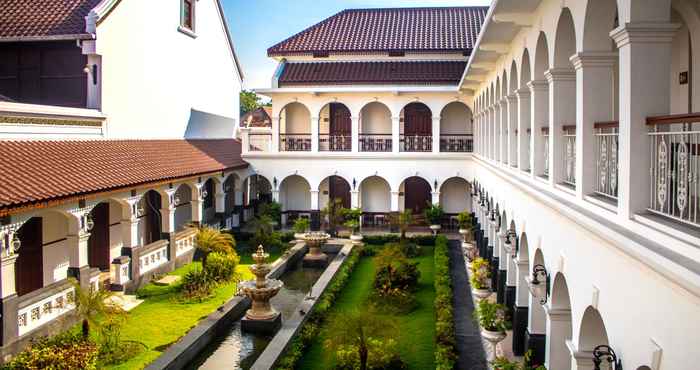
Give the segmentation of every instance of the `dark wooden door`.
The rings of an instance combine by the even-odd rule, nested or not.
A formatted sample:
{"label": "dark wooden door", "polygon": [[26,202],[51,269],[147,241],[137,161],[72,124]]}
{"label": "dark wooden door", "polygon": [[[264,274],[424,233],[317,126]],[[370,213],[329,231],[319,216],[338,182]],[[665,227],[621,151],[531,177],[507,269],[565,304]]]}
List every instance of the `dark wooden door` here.
{"label": "dark wooden door", "polygon": [[330,120],[329,135],[351,135],[351,117],[349,109],[345,105],[338,103],[330,103]]}
{"label": "dark wooden door", "polygon": [[329,179],[329,198],[331,201],[335,199],[341,199],[343,208],[350,208],[351,201],[350,196],[350,187],[348,183],[341,177],[337,176],[331,176]]}
{"label": "dark wooden door", "polygon": [[43,231],[42,229],[43,219],[39,217],[35,217],[28,220],[17,232],[21,242],[21,246],[18,252],[18,257],[16,261],[15,271],[16,289],[19,296],[32,292],[43,287]]}
{"label": "dark wooden door", "polygon": [[161,200],[159,195],[153,191],[149,191],[145,196],[145,203],[146,219],[147,225],[145,229],[146,233],[145,238],[145,244],[149,244],[161,239],[161,220],[160,216]]}
{"label": "dark wooden door", "polygon": [[404,108],[404,135],[416,135],[427,136],[432,135],[432,117],[429,108],[423,104],[419,103],[411,103]]}
{"label": "dark wooden door", "polygon": [[431,200],[431,186],[424,180],[417,177],[412,177],[405,180],[404,187],[404,198],[405,200],[404,205],[406,210],[410,209],[415,214],[422,214],[423,211],[428,205]]}
{"label": "dark wooden door", "polygon": [[99,203],[93,210],[91,214],[94,224],[93,228],[90,232],[90,236],[88,240],[88,259],[90,267],[96,267],[103,271],[108,271],[110,268],[110,244],[109,221],[109,203]]}

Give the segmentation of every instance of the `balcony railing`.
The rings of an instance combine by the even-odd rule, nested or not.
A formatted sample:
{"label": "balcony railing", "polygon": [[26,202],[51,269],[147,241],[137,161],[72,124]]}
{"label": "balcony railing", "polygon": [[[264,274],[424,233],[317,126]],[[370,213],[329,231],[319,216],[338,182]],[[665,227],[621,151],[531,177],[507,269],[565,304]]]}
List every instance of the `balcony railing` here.
{"label": "balcony railing", "polygon": [[280,134],[280,151],[311,151],[311,134]]}
{"label": "balcony railing", "polygon": [[401,134],[400,137],[400,148],[402,152],[432,152],[432,135],[409,135]]}
{"label": "balcony railing", "polygon": [[617,200],[618,192],[618,167],[619,163],[618,158],[618,131],[619,125],[617,121],[599,122],[595,123],[596,163],[596,176],[595,193]]}
{"label": "balcony railing", "polygon": [[351,151],[352,145],[352,139],[351,135],[341,135],[319,134],[319,151],[335,151],[344,152]]}
{"label": "balcony railing", "polygon": [[359,141],[360,151],[365,152],[392,152],[392,134],[359,134]]}
{"label": "balcony railing", "polygon": [[543,127],[542,130],[543,150],[544,162],[543,175],[546,177],[550,176],[549,175],[549,128],[547,127]]}
{"label": "balcony railing", "polygon": [[249,151],[262,152],[267,152],[271,151],[272,137],[271,133],[249,133]]}
{"label": "balcony railing", "polygon": [[650,168],[651,181],[649,210],[680,221],[696,225],[700,224],[700,183],[699,179],[700,165],[700,129],[693,130],[693,123],[700,124],[700,113],[693,114],[653,117],[646,118],[649,127],[651,163]]}
{"label": "balcony railing", "polygon": [[440,152],[473,152],[473,135],[469,134],[459,134],[455,135],[440,135]]}
{"label": "balcony railing", "polygon": [[574,187],[576,183],[576,125],[564,125],[563,128],[564,131],[563,136],[564,141],[563,152],[564,161],[563,162],[564,177],[563,182]]}

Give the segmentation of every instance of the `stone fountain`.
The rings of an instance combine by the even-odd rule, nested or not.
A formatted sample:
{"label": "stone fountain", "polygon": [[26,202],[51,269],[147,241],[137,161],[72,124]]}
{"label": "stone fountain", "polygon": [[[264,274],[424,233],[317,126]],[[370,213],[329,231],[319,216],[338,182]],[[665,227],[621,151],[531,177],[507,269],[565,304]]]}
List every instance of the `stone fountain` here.
{"label": "stone fountain", "polygon": [[276,295],[283,286],[283,282],[276,279],[267,279],[266,276],[271,270],[270,264],[267,263],[269,254],[265,252],[261,244],[252,256],[255,262],[250,268],[251,272],[256,276],[255,280],[244,281],[240,283],[240,288],[246,296],[252,300],[251,308],[247,311],[245,316],[241,321],[241,328],[246,331],[257,332],[268,334],[274,333],[281,326],[281,315],[270,305],[270,299]]}
{"label": "stone fountain", "polygon": [[321,248],[331,236],[324,232],[310,232],[304,234],[304,240],[309,248],[308,252],[303,259],[303,265],[310,267],[325,267],[329,256],[322,252]]}

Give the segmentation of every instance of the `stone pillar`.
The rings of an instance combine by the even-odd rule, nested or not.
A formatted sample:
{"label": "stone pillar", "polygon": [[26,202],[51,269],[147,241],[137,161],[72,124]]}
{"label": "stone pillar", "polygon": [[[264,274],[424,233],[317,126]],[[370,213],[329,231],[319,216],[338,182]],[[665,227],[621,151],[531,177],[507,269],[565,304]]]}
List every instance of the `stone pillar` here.
{"label": "stone pillar", "polygon": [[433,205],[439,205],[440,203],[440,192],[438,191],[435,191],[431,192],[431,200]]}
{"label": "stone pillar", "polygon": [[509,125],[508,120],[508,108],[507,97],[504,96],[501,100],[499,105],[500,107],[500,119],[499,132],[500,136],[499,143],[500,155],[499,153],[500,162],[506,165],[508,164],[508,136],[509,134],[508,129]]}
{"label": "stone pillar", "polygon": [[392,117],[392,152],[395,153],[399,153],[400,151],[400,117]]}
{"label": "stone pillar", "polygon": [[204,182],[194,184],[194,191],[192,195],[191,204],[191,219],[194,224],[199,225],[202,223],[203,213],[203,208],[204,200],[202,196]]}
{"label": "stone pillar", "polygon": [[90,268],[88,262],[88,242],[90,234],[81,228],[76,235],[69,235],[66,237],[69,253],[69,276],[75,277],[78,281],[81,287],[86,288],[90,287],[90,279],[89,272]]}
{"label": "stone pillar", "polygon": [[432,152],[435,153],[439,153],[440,151],[440,144],[441,122],[441,118],[438,116],[432,118]]}
{"label": "stone pillar", "polygon": [[271,133],[272,137],[271,144],[272,145],[271,150],[273,152],[279,152],[280,150],[280,125],[281,117],[273,117],[271,118],[272,128]]}
{"label": "stone pillar", "polygon": [[544,364],[547,369],[553,369],[570,370],[571,366],[571,357],[565,341],[571,339],[572,332],[571,313],[570,309],[564,309],[552,308],[549,302],[545,307],[547,315],[546,330],[546,337],[550,340],[547,340],[545,354],[545,360]]}
{"label": "stone pillar", "polygon": [[585,52],[576,54],[570,58],[576,71],[576,171],[577,197],[581,199],[595,190],[595,183],[597,179],[596,169],[596,157],[595,122],[613,121],[614,117],[614,91],[611,81],[614,81],[614,67],[618,57],[617,53],[607,52]]}
{"label": "stone pillar", "polygon": [[359,118],[358,116],[354,116],[352,117],[351,118],[351,150],[354,154],[355,153],[359,152],[359,133],[360,131]]}
{"label": "stone pillar", "polygon": [[525,351],[531,350],[533,354],[532,360],[536,363],[543,364],[545,359],[545,349],[546,337],[545,333],[546,319],[546,314],[543,307],[540,303],[538,299],[529,294],[528,327],[526,333],[526,347]]}
{"label": "stone pillar", "polygon": [[352,190],[350,191],[351,197],[351,207],[354,208],[360,208],[360,197],[359,190]]}
{"label": "stone pillar", "polygon": [[241,149],[242,153],[248,153],[250,148],[250,139],[249,135],[251,130],[247,127],[242,127],[240,128],[241,138]]}
{"label": "stone pillar", "polygon": [[497,302],[504,304],[506,303],[505,299],[506,289],[507,269],[507,265],[510,257],[505,250],[505,244],[506,232],[502,230],[498,233],[498,261],[497,294]]}
{"label": "stone pillar", "polygon": [[399,212],[399,194],[401,194],[397,191],[391,191],[390,194],[390,200],[391,212]]}
{"label": "stone pillar", "polygon": [[626,220],[636,213],[647,208],[649,200],[650,178],[649,171],[650,167],[649,140],[645,120],[648,116],[668,113],[670,108],[670,86],[669,81],[671,61],[671,43],[679,24],[660,23],[627,23],[610,32],[618,47],[620,71],[619,107],[621,107],[619,121],[619,145],[618,216]]}
{"label": "stone pillar", "polygon": [[527,83],[527,85],[530,91],[531,111],[531,117],[530,121],[531,125],[531,132],[530,143],[531,147],[530,166],[532,176],[541,176],[544,172],[544,164],[546,159],[544,155],[544,143],[542,135],[542,127],[549,127],[549,102],[548,85],[546,81],[540,80],[533,80]]}
{"label": "stone pillar", "polygon": [[562,183],[565,177],[565,164],[566,158],[564,154],[565,144],[563,133],[563,126],[567,125],[571,125],[575,123],[576,108],[576,74],[573,69],[565,68],[554,68],[546,71],[545,76],[549,85],[549,181],[551,185]]}
{"label": "stone pillar", "polygon": [[531,144],[528,138],[528,131],[531,131],[531,126],[530,122],[531,116],[530,112],[531,108],[530,96],[530,92],[529,88],[523,88],[516,90],[517,106],[517,159],[517,165],[520,170],[530,169],[530,159],[528,153],[533,151],[528,151],[528,149]]}
{"label": "stone pillar", "polygon": [[164,191],[166,196],[161,197],[161,207],[160,211],[161,215],[161,229],[163,234],[169,234],[175,232],[175,204],[174,195],[177,189],[168,189]]}
{"label": "stone pillar", "polygon": [[529,262],[514,258],[512,264],[514,268],[515,292],[513,311],[513,340],[512,347],[513,353],[517,356],[524,355],[526,346],[525,340],[528,323],[528,314],[529,292],[525,278],[528,274]]}
{"label": "stone pillar", "polygon": [[313,115],[310,119],[311,135],[311,152],[318,152],[319,150],[319,117],[313,117]]}
{"label": "stone pillar", "polygon": [[512,94],[506,97],[508,122],[507,129],[507,148],[508,148],[507,152],[508,164],[513,167],[517,166],[518,155],[517,148],[517,135],[519,134],[518,127],[518,101],[515,94]]}
{"label": "stone pillar", "polygon": [[501,162],[501,134],[502,136],[501,127],[502,116],[501,112],[504,106],[502,106],[500,101],[495,104],[493,129],[494,133],[493,142],[494,147],[493,154],[494,152],[493,159],[496,161]]}
{"label": "stone pillar", "polygon": [[215,211],[217,214],[221,214],[225,213],[225,206],[226,194],[224,190],[223,181],[214,181],[215,205]]}
{"label": "stone pillar", "polygon": [[592,351],[585,351],[579,350],[576,344],[571,340],[567,340],[566,343],[570,356],[570,370],[588,370],[594,368],[593,357]]}
{"label": "stone pillar", "polygon": [[3,347],[14,341],[18,336],[17,313],[18,315],[18,297],[16,291],[15,274],[17,254],[10,254],[1,258],[0,265],[0,290],[0,313],[2,317],[2,328],[0,342]]}
{"label": "stone pillar", "polygon": [[272,197],[274,202],[278,202],[280,201],[280,197],[279,190],[277,189],[273,190],[272,191]]}
{"label": "stone pillar", "polygon": [[321,224],[321,217],[319,207],[319,190],[310,190],[311,205],[310,209],[311,219],[311,229],[316,231],[320,230]]}

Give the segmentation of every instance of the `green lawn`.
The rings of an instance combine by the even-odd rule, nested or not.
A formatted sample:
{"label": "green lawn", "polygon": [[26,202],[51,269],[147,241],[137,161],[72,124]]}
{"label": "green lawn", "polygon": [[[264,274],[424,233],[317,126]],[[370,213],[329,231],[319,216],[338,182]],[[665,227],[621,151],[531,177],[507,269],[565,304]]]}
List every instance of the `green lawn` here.
{"label": "green lawn", "polygon": [[[151,284],[144,287],[140,292],[147,296],[146,301],[128,313],[128,317],[122,332],[122,339],[143,342],[148,349],[130,360],[117,366],[110,367],[110,369],[142,369],[157,358],[170,345],[183,336],[202,319],[207,316],[234,295],[236,291],[236,283],[228,283],[217,288],[212,298],[200,303],[186,303],[181,301],[176,290],[173,286],[158,286]],[[189,269],[199,265],[198,261],[171,272],[172,275],[184,275]],[[246,265],[239,265],[238,270],[244,279],[251,279],[252,275]]]}
{"label": "green lawn", "polygon": [[[421,275],[418,288],[415,294],[418,306],[415,310],[405,315],[399,315],[395,316],[398,321],[400,334],[399,343],[402,358],[411,369],[434,369],[435,332],[434,289],[434,260],[432,247],[423,247],[423,255],[417,258]],[[330,315],[349,311],[364,307],[367,299],[371,293],[375,266],[374,260],[370,257],[363,257],[355,268],[349,281],[330,311]],[[319,337],[314,341],[302,358],[297,367],[301,369],[326,369],[333,368],[333,359],[324,351],[323,342],[330,333],[322,329]]]}

